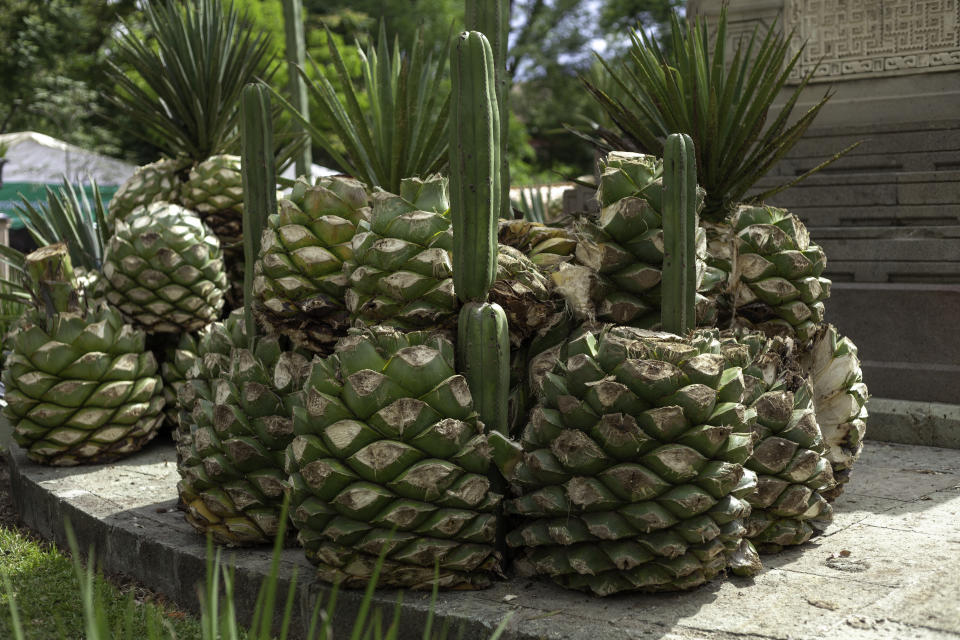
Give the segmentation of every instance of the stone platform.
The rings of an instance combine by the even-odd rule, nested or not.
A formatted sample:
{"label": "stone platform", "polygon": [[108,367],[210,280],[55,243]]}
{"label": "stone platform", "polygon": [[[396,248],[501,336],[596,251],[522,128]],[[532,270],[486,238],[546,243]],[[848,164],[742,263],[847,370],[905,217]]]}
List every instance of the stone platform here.
{"label": "stone platform", "polygon": [[[625,640],[629,639],[696,640],[708,639],[773,640],[828,638],[849,640],[960,639],[960,450],[869,441],[846,493],[837,501],[835,522],[822,536],[800,548],[764,558],[765,570],[757,578],[719,580],[688,593],[653,595],[631,594],[601,599],[531,579],[509,579],[486,591],[441,593],[435,612],[466,640],[485,640],[505,616],[512,614],[505,639]],[[65,544],[63,519],[70,518],[83,549],[95,546],[99,564],[106,572],[127,574],[190,609],[196,609],[196,588],[205,572],[205,546],[176,509],[175,449],[169,441],[156,443],[130,459],[110,465],[64,469],[43,467],[30,463],[17,448],[9,451],[13,500],[25,524],[58,544]],[[225,557],[236,564],[239,610],[250,612],[259,583],[269,569],[270,549],[226,550]],[[311,579],[311,569],[298,548],[283,552],[281,594],[296,571],[302,586],[297,606],[298,621],[307,619],[317,596],[328,596],[328,588]],[[401,638],[420,638],[430,594],[405,593]],[[338,620],[351,621],[362,594],[346,591],[339,594]],[[396,591],[378,594],[377,603],[388,616],[396,602]]]}

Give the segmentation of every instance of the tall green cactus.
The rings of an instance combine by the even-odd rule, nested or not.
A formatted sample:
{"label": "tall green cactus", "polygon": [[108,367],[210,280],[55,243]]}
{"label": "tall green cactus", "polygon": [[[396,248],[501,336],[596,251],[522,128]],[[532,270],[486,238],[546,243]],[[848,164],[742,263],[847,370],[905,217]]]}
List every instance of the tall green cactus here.
{"label": "tall green cactus", "polygon": [[510,353],[506,314],[500,306],[486,302],[489,289],[496,277],[498,216],[500,203],[500,161],[499,152],[500,116],[494,83],[493,60],[490,44],[481,32],[464,32],[457,40],[452,55],[452,94],[450,160],[451,208],[454,238],[453,246],[454,284],[458,297],[465,303],[458,318],[458,358],[481,419],[489,429],[506,433],[508,424],[509,368]]}
{"label": "tall green cactus", "polygon": [[[290,103],[304,119],[304,121],[309,122],[309,106],[306,80],[296,69],[304,67],[306,55],[302,0],[283,0],[286,46],[285,52],[288,68]],[[309,175],[312,162],[311,144],[305,144],[295,157],[295,167],[297,175]],[[303,121],[298,119],[292,125],[295,132],[306,135],[306,127]]]}
{"label": "tall green cactus", "polygon": [[244,275],[244,313],[246,336],[256,336],[252,292],[254,265],[258,255],[264,222],[269,215],[277,210],[276,191],[276,170],[273,149],[273,133],[270,109],[270,92],[266,84],[252,83],[244,87],[241,100],[242,146],[242,176],[244,200],[243,219],[243,233],[245,268]]}
{"label": "tall green cactus", "polygon": [[670,134],[665,143],[663,176],[664,194],[663,224],[665,249],[662,273],[662,326],[664,330],[679,335],[685,335],[695,327],[696,268],[695,237],[698,225],[696,211],[696,159],[692,139],[686,134]]}
{"label": "tall green cactus", "polygon": [[495,70],[496,94],[499,108],[500,128],[499,143],[500,147],[501,189],[501,203],[499,217],[504,218],[512,218],[510,196],[510,171],[508,153],[509,123],[509,109],[508,105],[511,80],[506,67],[511,11],[511,0],[466,0],[465,9],[465,21],[467,30],[481,32],[486,36],[491,45]]}
{"label": "tall green cactus", "polygon": [[454,236],[453,250],[454,284],[456,292],[461,301],[483,301],[496,278],[498,217],[500,209],[500,158],[499,149],[500,121],[496,95],[491,46],[485,36],[478,32],[465,32],[456,39],[451,53],[452,81],[450,160],[451,211]]}

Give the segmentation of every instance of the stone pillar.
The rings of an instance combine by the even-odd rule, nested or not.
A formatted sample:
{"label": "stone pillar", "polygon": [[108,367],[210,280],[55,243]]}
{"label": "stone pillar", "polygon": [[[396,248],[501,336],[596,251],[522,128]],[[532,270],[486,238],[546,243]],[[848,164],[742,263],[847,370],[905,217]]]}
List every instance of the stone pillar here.
{"label": "stone pillar", "polygon": [[[960,0],[730,0],[727,19],[733,33],[749,32],[758,22],[762,29],[776,22],[788,31],[795,30],[794,47],[808,41],[791,81],[796,84],[804,72],[816,66],[814,77],[794,112],[800,114],[828,90],[835,93],[805,137],[759,186],[767,187],[808,170],[857,140],[864,141],[858,148],[821,173],[774,197],[770,202],[799,214],[828,255],[827,276],[835,281],[832,298],[827,301],[827,318],[858,344],[867,382],[874,396],[960,404],[960,265]],[[716,19],[722,3],[711,0],[689,1],[688,12]]]}

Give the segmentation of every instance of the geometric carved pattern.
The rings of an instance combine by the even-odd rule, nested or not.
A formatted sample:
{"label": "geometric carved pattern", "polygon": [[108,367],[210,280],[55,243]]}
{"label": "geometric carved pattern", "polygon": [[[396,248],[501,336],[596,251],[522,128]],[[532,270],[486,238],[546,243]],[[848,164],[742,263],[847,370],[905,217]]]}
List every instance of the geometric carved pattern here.
{"label": "geometric carved pattern", "polygon": [[804,40],[807,45],[791,75],[791,81],[797,81],[819,62],[814,76],[814,80],[831,81],[849,78],[960,69],[960,0],[786,0],[784,8],[784,23],[787,32],[796,28],[796,36],[793,41],[793,53]]}

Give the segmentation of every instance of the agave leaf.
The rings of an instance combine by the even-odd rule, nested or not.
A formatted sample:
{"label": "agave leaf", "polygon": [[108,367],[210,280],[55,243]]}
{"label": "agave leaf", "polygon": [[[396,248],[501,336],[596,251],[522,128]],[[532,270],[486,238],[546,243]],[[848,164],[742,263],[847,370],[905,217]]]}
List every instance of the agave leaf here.
{"label": "agave leaf", "polygon": [[[631,34],[631,47],[623,62],[615,65],[599,58],[622,99],[613,98],[594,81],[581,75],[581,81],[595,100],[621,130],[628,147],[662,156],[665,137],[674,132],[690,134],[697,152],[697,176],[708,194],[703,217],[718,220],[748,193],[802,137],[831,96],[830,92],[791,124],[791,116],[801,94],[813,76],[813,68],[788,93],[787,101],[774,118],[770,112],[774,101],[783,90],[806,44],[790,55],[790,41],[794,34],[782,34],[774,23],[761,37],[758,29],[738,40],[727,65],[727,15],[723,8],[712,44],[706,22],[700,19],[684,27],[675,14],[670,19],[669,48],[639,30]],[[799,182],[845,155],[854,145],[843,150],[811,170],[753,197],[768,197]],[[617,137],[594,129],[592,137],[612,146],[617,144]]]}
{"label": "agave leaf", "polygon": [[[109,64],[108,75],[118,88],[118,93],[107,97],[135,123],[129,132],[158,146],[171,157],[185,155],[196,161],[233,149],[237,146],[240,93],[245,85],[258,79],[270,80],[277,67],[269,58],[271,42],[267,34],[255,31],[232,3],[224,4],[219,0],[200,0],[182,7],[172,0],[163,3],[147,3],[145,10],[149,33],[155,44],[124,24]],[[128,75],[123,69],[130,69],[136,75]]]}

